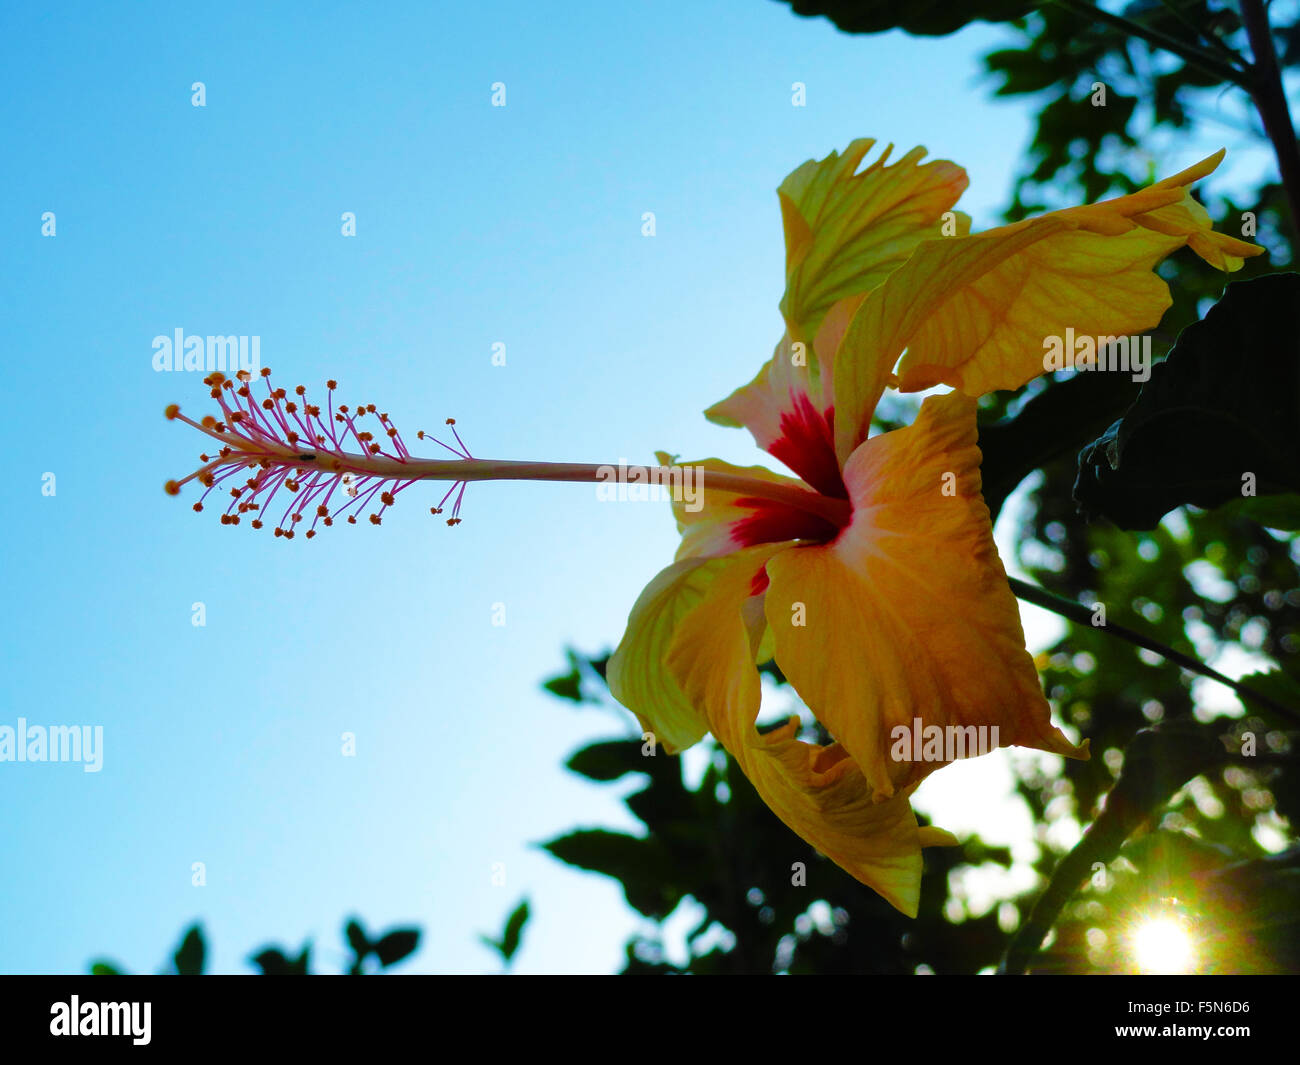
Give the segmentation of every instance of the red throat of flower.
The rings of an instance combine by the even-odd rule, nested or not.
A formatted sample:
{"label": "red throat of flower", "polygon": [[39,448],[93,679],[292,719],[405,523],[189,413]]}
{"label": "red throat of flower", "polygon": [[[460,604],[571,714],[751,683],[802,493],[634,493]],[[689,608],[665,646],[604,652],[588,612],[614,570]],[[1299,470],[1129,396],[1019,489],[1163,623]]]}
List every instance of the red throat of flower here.
{"label": "red throat of flower", "polygon": [[781,436],[767,446],[767,450],[797,473],[804,481],[826,496],[847,499],[849,494],[845,485],[835,449],[835,413],[833,405],[820,414],[805,394],[793,395],[791,409],[782,413],[780,421]]}

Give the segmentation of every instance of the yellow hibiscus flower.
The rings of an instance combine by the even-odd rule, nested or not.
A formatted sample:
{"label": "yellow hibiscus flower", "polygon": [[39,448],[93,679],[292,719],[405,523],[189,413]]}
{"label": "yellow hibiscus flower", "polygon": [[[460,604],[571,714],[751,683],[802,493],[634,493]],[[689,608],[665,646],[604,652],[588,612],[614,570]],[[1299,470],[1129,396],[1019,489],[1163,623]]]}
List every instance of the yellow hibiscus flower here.
{"label": "yellow hibiscus flower", "polygon": [[[1051,724],[981,495],[974,396],[1021,385],[1043,371],[1044,338],[1066,333],[1117,336],[1153,327],[1170,302],[1167,287],[1152,271],[1158,261],[1183,244],[1220,269],[1234,270],[1259,248],[1216,233],[1187,188],[1215,167],[1223,153],[1130,196],[975,234],[953,206],[967,184],[963,170],[948,162],[926,162],[921,148],[888,165],[889,151],[858,173],[874,142],[863,140],[793,172],[779,188],[787,253],[783,338],[755,379],[706,412],[714,422],[744,427],[796,477],[709,460],[701,463],[703,507],[674,503],[682,539],[678,557],[641,594],[607,673],[611,690],[671,752],[711,734],[733,755],[765,801],[795,832],[908,915],[917,912],[922,846],[956,841],[938,828],[918,828],[908,797],[930,771],[970,752],[967,736],[993,735],[993,746],[1018,744],[1073,757],[1087,756]],[[450,481],[452,487],[431,510],[456,526],[468,482],[507,479],[609,481],[612,465],[476,459],[449,420],[451,441],[434,441],[455,458],[416,458],[390,419],[373,404],[335,405],[333,380],[324,406],[271,385],[264,369],[205,379],[222,415],[192,420],[173,403],[165,414],[195,427],[218,445],[190,475],[165,487],[173,495],[194,479],[206,489],[194,509],[215,491],[229,492],[222,523],[262,528],[267,520],[284,540],[369,513],[376,526],[397,495],[421,480]],[[773,658],[831,737],[826,747],[799,740],[797,720],[760,733],[758,663]],[[926,398],[912,425],[869,438],[872,416],[886,387],[919,391],[941,383],[954,391]],[[682,483],[676,467],[647,472],[658,483]]]}
{"label": "yellow hibiscus flower", "polygon": [[[682,541],[677,557],[641,594],[607,672],[611,690],[671,752],[711,734],[732,754],[770,808],[795,832],[908,915],[917,912],[922,846],[952,840],[945,832],[918,828],[907,798],[925,775],[954,758],[952,743],[919,760],[919,730],[953,740],[959,756],[979,729],[992,729],[997,745],[1018,744],[1072,757],[1087,757],[1052,725],[982,499],[974,395],[1023,384],[1043,371],[1044,337],[1074,331],[1102,336],[1134,333],[1156,325],[1171,299],[1152,267],[1183,243],[1223,270],[1261,249],[1214,232],[1186,187],[1216,166],[1223,153],[1136,194],[972,235],[967,220],[950,210],[966,183],[963,171],[947,162],[922,163],[924,150],[853,173],[873,142],[857,141],[845,153],[802,165],[779,189],[788,255],[784,337],[755,380],[706,412],[716,423],[749,428],[756,442],[800,478],[708,460],[693,465],[703,470],[704,507],[674,506]],[[799,740],[797,719],[765,734],[755,727],[761,695],[756,663],[772,658],[835,742],[824,747]],[[956,390],[926,399],[912,425],[868,438],[871,418],[886,386],[914,392],[939,384]],[[744,478],[786,491],[785,501],[717,483]]]}

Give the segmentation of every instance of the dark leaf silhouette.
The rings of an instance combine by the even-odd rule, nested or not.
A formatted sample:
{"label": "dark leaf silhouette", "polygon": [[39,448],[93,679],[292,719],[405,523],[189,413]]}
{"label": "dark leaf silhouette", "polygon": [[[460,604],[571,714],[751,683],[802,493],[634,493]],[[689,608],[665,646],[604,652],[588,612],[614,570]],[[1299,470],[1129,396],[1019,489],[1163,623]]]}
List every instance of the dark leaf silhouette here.
{"label": "dark leaf silhouette", "polygon": [[481,941],[498,952],[507,964],[511,962],[521,943],[523,931],[530,917],[529,901],[526,897],[511,913],[506,920],[500,939],[496,939],[486,936],[480,936]]}
{"label": "dark leaf silhouette", "polygon": [[367,936],[358,920],[354,918],[348,921],[345,926],[345,934],[348,942],[358,959],[368,954],[372,948]]}
{"label": "dark leaf silhouette", "polygon": [[629,904],[648,917],[663,919],[674,909],[684,894],[676,884],[676,870],[672,855],[662,842],[599,829],[576,831],[542,845],[556,857],[572,865],[616,878],[621,882]]}
{"label": "dark leaf silhouette", "polygon": [[310,944],[307,944],[297,958],[290,958],[281,950],[273,947],[264,949],[251,959],[261,970],[262,975],[309,975]]}
{"label": "dark leaf silhouette", "polygon": [[870,34],[900,28],[912,34],[934,36],[952,33],[972,21],[1007,21],[1021,17],[1041,3],[1030,0],[900,0],[785,0],[796,14],[807,17],[825,16],[845,33]]}
{"label": "dark leaf silhouette", "polygon": [[1202,320],[1185,328],[1166,361],[1155,366],[1130,411],[1081,452],[1074,497],[1090,518],[1105,517],[1126,529],[1150,529],[1172,508],[1187,503],[1210,508],[1251,495],[1300,492],[1300,286],[1300,275],[1286,272],[1228,285],[1226,295]]}
{"label": "dark leaf silhouette", "polygon": [[616,740],[594,743],[578,751],[570,757],[567,766],[571,771],[597,781],[606,782],[613,781],[631,772],[650,772],[655,765],[642,752],[644,744],[639,740]]}
{"label": "dark leaf silhouette", "polygon": [[414,928],[393,929],[381,937],[374,945],[374,952],[382,966],[387,967],[396,963],[411,954],[417,949],[420,935],[419,930]]}
{"label": "dark leaf silhouette", "polygon": [[180,975],[201,975],[204,968],[206,949],[200,925],[195,924],[188,929],[173,956],[176,973]]}

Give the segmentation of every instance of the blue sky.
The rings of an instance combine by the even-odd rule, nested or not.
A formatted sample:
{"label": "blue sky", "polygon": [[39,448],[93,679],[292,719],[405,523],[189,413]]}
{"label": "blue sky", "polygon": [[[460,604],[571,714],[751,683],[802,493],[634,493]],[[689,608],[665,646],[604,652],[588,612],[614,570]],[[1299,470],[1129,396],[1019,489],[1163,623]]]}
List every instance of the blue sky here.
{"label": "blue sky", "polygon": [[[579,825],[633,826],[614,789],[586,785],[561,767],[578,745],[628,731],[631,715],[567,708],[539,692],[539,681],[562,668],[565,643],[595,652],[615,643],[638,591],[671,559],[676,535],[665,507],[598,502],[590,485],[474,485],[456,530],[428,517],[432,486],[409,489],[381,527],[337,527],[307,544],[225,527],[160,488],[193,468],[202,438],[161,415],[167,402],[204,412],[202,374],[154,372],[152,338],[173,333],[256,335],[280,385],[340,380],[340,396],[379,403],[408,437],[453,415],[468,446],[480,457],[647,462],[654,450],[759,462],[747,435],[707,424],[699,411],[754,375],[778,336],[783,247],[775,187],[794,166],[868,135],[965,164],[972,186],[962,205],[983,226],[995,221],[1030,131],[1023,105],[991,102],[975,57],[1004,35],[981,26],[944,39],[850,38],[763,0],[688,3],[554,4],[8,5],[3,16],[3,293],[6,327],[4,704],[0,722],[102,725],[105,763],[98,774],[65,764],[0,764],[1,971],[76,972],[102,954],[137,972],[158,969],[188,922],[203,920],[217,971],[242,972],[254,947],[314,939],[319,968],[342,965],[341,921],[356,912],[372,927],[415,922],[426,935],[408,971],[483,972],[500,966],[478,942],[526,893],[534,908],[518,971],[611,972],[636,921],[614,883],[562,867],[534,845]],[[806,83],[807,107],[791,106],[791,83]],[[56,213],[57,236],[41,236],[42,213]],[[191,886],[194,861],[206,863],[207,886]],[[506,85],[506,107],[490,106],[494,82]],[[191,106],[193,82],[205,83],[206,107]],[[356,757],[341,755],[343,732],[356,734]],[[656,214],[656,236],[641,236],[645,211]],[[339,232],[347,211],[356,213],[356,237]]]}

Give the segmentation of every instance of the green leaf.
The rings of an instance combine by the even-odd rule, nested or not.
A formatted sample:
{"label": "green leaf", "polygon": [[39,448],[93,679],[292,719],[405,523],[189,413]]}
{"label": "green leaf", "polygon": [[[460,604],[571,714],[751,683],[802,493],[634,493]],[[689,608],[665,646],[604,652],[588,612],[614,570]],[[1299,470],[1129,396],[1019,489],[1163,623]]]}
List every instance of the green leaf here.
{"label": "green leaf", "polygon": [[205,958],[205,944],[200,925],[196,924],[188,929],[173,956],[173,961],[178,975],[202,975]]}
{"label": "green leaf", "polygon": [[309,975],[309,966],[310,944],[307,944],[297,958],[289,958],[278,948],[266,948],[250,959],[259,968],[262,975]]}
{"label": "green leaf", "polygon": [[543,687],[552,694],[560,698],[576,703],[581,703],[585,701],[581,691],[581,677],[575,668],[567,674],[555,676],[543,682]]}
{"label": "green leaf", "polygon": [[648,758],[641,753],[643,745],[641,740],[616,740],[598,742],[581,749],[571,756],[565,766],[571,771],[597,781],[610,782],[632,772],[650,773],[653,768]]}
{"label": "green leaf", "polygon": [[530,910],[528,900],[524,899],[509,917],[506,923],[499,949],[505,961],[509,962],[517,951],[520,945],[523,930],[530,916]]}
{"label": "green leaf", "polygon": [[620,880],[629,904],[648,917],[661,920],[674,910],[685,893],[675,884],[676,870],[673,855],[655,838],[640,838],[599,829],[584,829],[555,839],[541,845],[558,859],[575,866]]}
{"label": "green leaf", "polygon": [[1284,531],[1300,531],[1300,494],[1286,494],[1240,498],[1224,505],[1219,512],[1235,516],[1244,517],[1268,528]]}
{"label": "green leaf", "polygon": [[[1283,704],[1300,710],[1300,681],[1280,669],[1274,669],[1245,675],[1240,678],[1241,683],[1248,686],[1252,690]],[[1275,715],[1271,708],[1239,695],[1239,697],[1247,709],[1271,716]]]}
{"label": "green leaf", "polygon": [[806,17],[826,16],[843,32],[857,34],[873,34],[899,28],[911,34],[931,36],[947,35],[974,21],[1003,22],[1019,18],[1040,5],[1040,0],[939,0],[787,0],[795,14]]}
{"label": "green leaf", "polygon": [[1300,492],[1300,274],[1284,272],[1229,285],[1224,297],[1202,320],[1185,328],[1165,362],[1155,366],[1132,408],[1080,454],[1074,499],[1091,520],[1103,516],[1125,529],[1152,529],[1166,512],[1188,502],[1208,509],[1242,498],[1246,487],[1258,495]]}
{"label": "green leaf", "polygon": [[1059,67],[1028,51],[1021,49],[1005,49],[986,54],[984,58],[986,66],[991,73],[1004,75],[1004,80],[995,95],[1007,95],[1037,92],[1055,85],[1062,76]]}
{"label": "green leaf", "polygon": [[1079,446],[1100,432],[1137,397],[1137,387],[1126,375],[1091,373],[1081,373],[1051,384],[1025,401],[1014,417],[979,426],[983,495],[994,519],[1008,495],[1033,471],[1059,458],[1078,453]]}
{"label": "green leaf", "polygon": [[114,964],[102,959],[92,963],[91,968],[91,974],[99,976],[123,975],[123,971]]}
{"label": "green leaf", "polygon": [[348,971],[348,975],[364,975],[364,963],[367,957],[372,953],[373,947],[358,919],[350,919],[345,926],[345,935],[354,953],[354,957]]}
{"label": "green leaf", "polygon": [[392,965],[413,953],[418,947],[420,932],[418,928],[399,928],[391,931],[381,937],[374,945],[374,951],[383,967]]}
{"label": "green leaf", "polygon": [[565,652],[569,667],[568,672],[555,675],[543,682],[543,688],[557,697],[578,704],[596,703],[600,701],[586,694],[582,686],[584,665],[594,669],[601,667],[598,671],[603,678],[603,660],[595,660],[582,658],[569,648]]}
{"label": "green leaf", "polygon": [[365,932],[357,919],[350,919],[345,926],[345,934],[350,946],[359,959],[369,954],[373,948]]}

